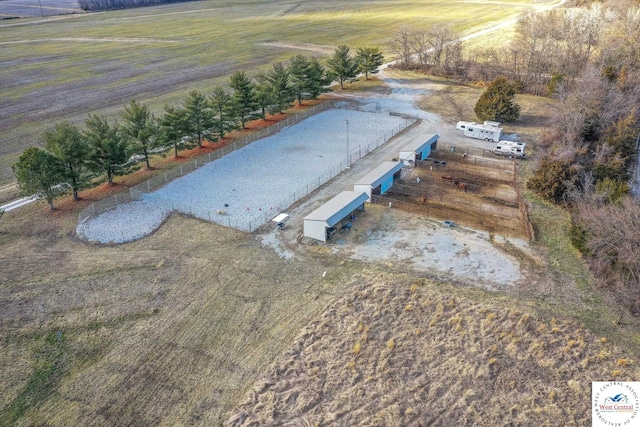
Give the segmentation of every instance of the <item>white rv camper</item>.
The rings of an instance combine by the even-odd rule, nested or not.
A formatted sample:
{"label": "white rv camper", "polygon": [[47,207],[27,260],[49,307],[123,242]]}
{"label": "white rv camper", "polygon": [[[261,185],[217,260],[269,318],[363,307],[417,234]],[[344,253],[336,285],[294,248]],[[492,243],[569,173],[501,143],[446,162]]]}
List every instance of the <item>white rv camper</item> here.
{"label": "white rv camper", "polygon": [[459,121],[456,126],[457,129],[463,131],[464,136],[489,141],[499,142],[502,135],[503,129],[499,127],[500,122],[486,121],[482,124],[471,122]]}
{"label": "white rv camper", "polygon": [[515,141],[510,141],[502,140],[498,142],[499,145],[503,145],[515,147],[520,147],[525,148],[526,146],[527,145],[523,142]]}
{"label": "white rv camper", "polygon": [[499,144],[495,146],[492,152],[497,155],[513,157],[518,158],[525,158],[525,148],[524,144],[521,146],[516,145],[506,144],[499,143]]}

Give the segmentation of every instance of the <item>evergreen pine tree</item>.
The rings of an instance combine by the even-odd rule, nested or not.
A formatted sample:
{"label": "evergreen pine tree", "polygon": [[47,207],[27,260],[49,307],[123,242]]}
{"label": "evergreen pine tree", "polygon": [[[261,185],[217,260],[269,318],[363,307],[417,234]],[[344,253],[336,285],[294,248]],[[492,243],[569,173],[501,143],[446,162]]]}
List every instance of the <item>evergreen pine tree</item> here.
{"label": "evergreen pine tree", "polygon": [[257,108],[255,90],[252,82],[243,71],[237,71],[232,74],[230,78],[230,85],[233,90],[233,98],[236,114],[240,121],[243,129],[245,127],[247,122],[251,117],[253,113]]}
{"label": "evergreen pine tree", "polygon": [[379,72],[379,68],[384,62],[384,58],[378,47],[366,47],[362,48],[358,48],[356,52],[356,58],[355,58],[359,72],[365,74],[365,79],[368,80],[369,74],[375,74]]}
{"label": "evergreen pine tree", "polygon": [[506,77],[501,76],[492,81],[476,103],[474,111],[478,119],[483,120],[489,120],[501,122],[511,122],[516,120],[520,114],[520,106],[514,102],[516,92],[515,85],[509,82]]}
{"label": "evergreen pine tree", "polygon": [[86,168],[87,161],[90,151],[90,147],[83,138],[81,130],[76,126],[66,121],[56,125],[53,129],[48,130],[44,133],[43,138],[45,142],[45,149],[56,157],[63,166],[65,178],[71,187],[73,194],[74,200],[79,200],[78,191],[89,184],[89,178]]}
{"label": "evergreen pine tree", "polygon": [[344,81],[348,81],[355,78],[357,75],[357,63],[351,56],[349,46],[341,45],[336,48],[333,55],[329,58],[328,63],[329,72],[332,77],[338,80],[342,89],[344,89]]}

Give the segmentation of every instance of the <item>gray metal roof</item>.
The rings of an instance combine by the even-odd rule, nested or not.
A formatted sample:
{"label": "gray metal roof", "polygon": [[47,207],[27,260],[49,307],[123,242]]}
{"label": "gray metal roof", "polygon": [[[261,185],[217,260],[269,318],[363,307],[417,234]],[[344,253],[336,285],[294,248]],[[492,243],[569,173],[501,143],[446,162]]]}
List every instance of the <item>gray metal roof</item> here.
{"label": "gray metal roof", "polygon": [[400,152],[413,152],[422,151],[421,149],[428,145],[430,145],[439,139],[439,134],[425,134],[427,135],[422,135],[415,138],[410,142],[406,145],[400,149]]}
{"label": "gray metal roof", "polygon": [[387,161],[389,162],[384,162],[357,181],[354,185],[368,185],[374,188],[381,184],[384,179],[390,175],[392,175],[396,172],[401,169],[403,165],[402,162],[397,162]]}
{"label": "gray metal roof", "polygon": [[327,226],[331,227],[337,223],[347,215],[368,200],[368,196],[366,192],[343,191],[312,212],[303,219],[305,220],[322,221],[326,222]]}

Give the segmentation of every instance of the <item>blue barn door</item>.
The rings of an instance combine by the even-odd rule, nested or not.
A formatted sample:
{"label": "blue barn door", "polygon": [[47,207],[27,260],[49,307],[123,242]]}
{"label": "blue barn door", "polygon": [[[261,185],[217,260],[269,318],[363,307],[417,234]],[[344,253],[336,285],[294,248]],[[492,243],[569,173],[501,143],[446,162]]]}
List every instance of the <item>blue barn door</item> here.
{"label": "blue barn door", "polygon": [[393,182],[393,176],[392,176],[387,179],[381,184],[381,194],[383,194],[392,186]]}

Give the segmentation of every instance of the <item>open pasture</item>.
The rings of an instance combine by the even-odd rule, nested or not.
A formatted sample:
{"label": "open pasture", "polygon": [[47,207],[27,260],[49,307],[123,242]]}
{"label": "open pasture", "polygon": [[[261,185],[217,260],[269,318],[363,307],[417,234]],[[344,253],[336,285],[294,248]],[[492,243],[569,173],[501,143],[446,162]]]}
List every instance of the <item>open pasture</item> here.
{"label": "open pasture", "polygon": [[415,0],[399,1],[249,1],[212,0],[136,9],[68,16],[63,19],[40,19],[10,20],[0,26],[0,183],[12,180],[11,166],[26,146],[38,144],[43,131],[64,118],[81,125],[89,113],[101,113],[115,118],[131,98],[148,104],[158,113],[165,103],[178,103],[191,89],[210,91],[216,83],[225,84],[230,74],[237,70],[253,71],[277,61],[286,61],[296,52],[325,58],[337,44],[346,44],[354,48],[366,45],[378,45],[389,59],[392,55],[390,43],[394,30],[403,25],[426,29],[437,23],[450,24],[455,30],[465,34],[491,26],[494,22],[516,16],[537,4],[530,1],[449,3]]}

